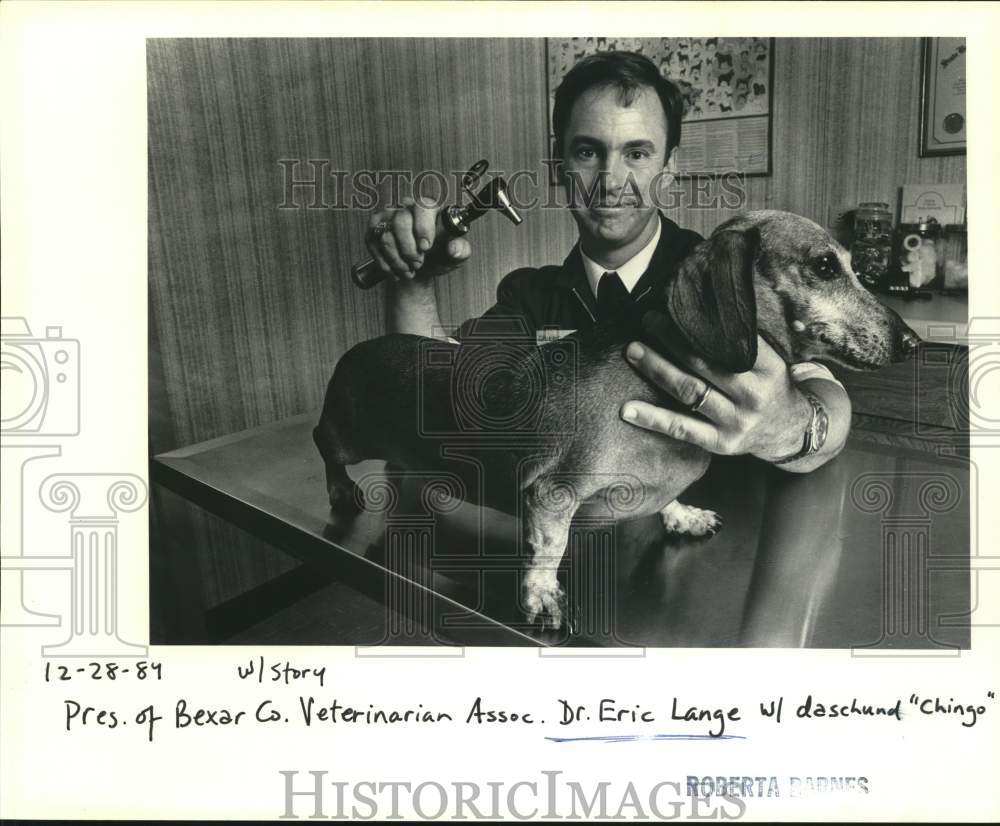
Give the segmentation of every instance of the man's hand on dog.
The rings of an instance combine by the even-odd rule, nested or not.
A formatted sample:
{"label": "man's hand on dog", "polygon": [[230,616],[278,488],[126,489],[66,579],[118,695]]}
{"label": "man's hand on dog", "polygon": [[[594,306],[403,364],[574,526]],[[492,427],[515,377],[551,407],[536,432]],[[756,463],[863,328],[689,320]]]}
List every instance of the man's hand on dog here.
{"label": "man's hand on dog", "polygon": [[697,412],[677,412],[639,401],[628,401],[622,408],[622,416],[628,422],[699,446],[713,453],[726,455],[749,454],[771,461],[796,452],[802,446],[803,434],[812,414],[810,404],[791,379],[787,365],[763,339],[758,336],[758,355],[754,368],[744,373],[728,373],[717,370],[691,352],[676,352],[678,366],[643,344],[632,342],[625,353],[629,362],[644,376],[689,408],[704,400]]}
{"label": "man's hand on dog", "polygon": [[366,236],[366,246],[382,271],[392,275],[401,282],[425,281],[456,269],[472,254],[471,244],[464,238],[438,239],[437,217],[442,208],[430,202],[405,199],[403,208],[377,211],[371,215]]}

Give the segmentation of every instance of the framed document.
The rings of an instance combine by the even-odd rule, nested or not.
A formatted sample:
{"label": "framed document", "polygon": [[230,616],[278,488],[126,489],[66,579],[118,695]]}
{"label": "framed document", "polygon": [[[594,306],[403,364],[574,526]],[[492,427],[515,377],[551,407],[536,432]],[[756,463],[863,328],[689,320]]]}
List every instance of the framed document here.
{"label": "framed document", "polygon": [[923,66],[921,108],[920,157],[966,153],[966,38],[925,38],[923,45]]}

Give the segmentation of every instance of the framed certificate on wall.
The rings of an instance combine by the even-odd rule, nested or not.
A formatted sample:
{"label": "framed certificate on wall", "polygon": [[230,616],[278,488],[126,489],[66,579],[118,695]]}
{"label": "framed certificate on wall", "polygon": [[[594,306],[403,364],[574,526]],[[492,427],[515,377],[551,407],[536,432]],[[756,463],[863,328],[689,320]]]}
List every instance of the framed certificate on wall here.
{"label": "framed certificate on wall", "polygon": [[966,154],[966,38],[925,38],[923,45],[923,63],[920,144],[919,156],[923,157],[954,154]]}

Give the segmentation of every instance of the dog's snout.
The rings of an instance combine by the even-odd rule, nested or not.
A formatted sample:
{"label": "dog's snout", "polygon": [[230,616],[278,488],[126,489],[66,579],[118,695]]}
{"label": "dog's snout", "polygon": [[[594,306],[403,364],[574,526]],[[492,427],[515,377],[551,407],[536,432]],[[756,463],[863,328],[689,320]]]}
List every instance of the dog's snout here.
{"label": "dog's snout", "polygon": [[900,332],[898,345],[896,349],[898,356],[897,361],[903,361],[913,355],[922,341],[918,335],[909,327],[903,326]]}

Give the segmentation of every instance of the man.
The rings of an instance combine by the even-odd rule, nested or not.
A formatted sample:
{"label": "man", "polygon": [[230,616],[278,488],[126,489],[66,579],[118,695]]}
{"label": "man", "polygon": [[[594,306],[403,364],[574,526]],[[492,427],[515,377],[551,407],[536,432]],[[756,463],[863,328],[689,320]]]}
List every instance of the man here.
{"label": "man", "polygon": [[[555,151],[581,240],[561,267],[516,270],[505,277],[497,289],[497,303],[485,315],[522,317],[535,328],[582,329],[616,315],[626,305],[631,313],[642,309],[701,238],[659,215],[652,187],[665,187],[673,179],[683,103],[677,88],[661,76],[653,63],[638,53],[608,52],[584,58],[568,73],[557,91],[553,113]],[[839,454],[848,434],[852,407],[844,389],[823,366],[812,364],[788,365],[760,338],[756,365],[746,373],[728,375],[687,352],[672,352],[668,358],[635,341],[625,351],[633,368],[688,407],[686,414],[637,401],[624,404],[620,414],[629,423],[698,445],[715,454],[751,454],[793,472],[808,472]],[[473,252],[467,238],[452,239],[425,260],[435,241],[436,208],[411,203],[402,209],[378,212],[372,215],[367,246],[382,269],[392,274],[388,324],[390,331],[427,335],[440,324],[432,279],[458,268]]]}

